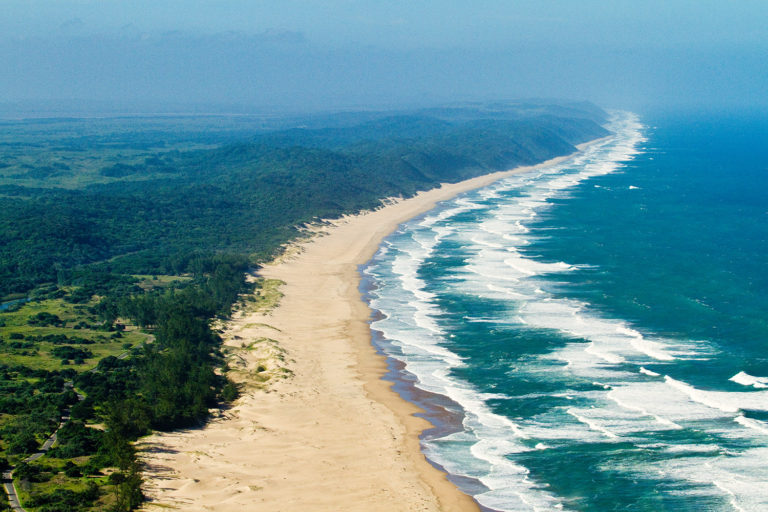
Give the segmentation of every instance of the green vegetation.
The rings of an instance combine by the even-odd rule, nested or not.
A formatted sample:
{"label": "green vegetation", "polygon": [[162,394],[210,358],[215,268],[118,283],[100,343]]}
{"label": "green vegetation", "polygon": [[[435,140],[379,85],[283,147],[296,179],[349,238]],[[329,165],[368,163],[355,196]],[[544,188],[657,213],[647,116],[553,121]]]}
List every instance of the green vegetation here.
{"label": "green vegetation", "polygon": [[[210,328],[210,318],[227,315],[240,294],[254,287],[245,282],[245,272],[250,264],[246,257],[217,255],[194,259],[198,274],[178,279],[163,276],[161,286],[124,288],[120,279],[108,280],[116,286],[90,296],[88,302],[73,305],[72,296],[78,288],[68,285],[53,290],[49,285],[35,290],[36,299],[0,313],[9,341],[1,345],[12,357],[28,364],[0,364],[0,454],[17,467],[13,475],[28,510],[130,510],[141,502],[141,474],[132,441],[154,428],[169,429],[199,425],[207,418],[209,408],[237,397],[237,388],[215,369],[223,366],[218,335]],[[59,430],[57,444],[44,458],[29,464],[21,462],[57,429],[61,416],[70,406],[72,420]],[[53,456],[72,464],[58,469],[46,466]],[[70,386],[85,394],[82,402]],[[77,274],[81,278],[87,273],[84,269]]]}
{"label": "green vegetation", "polygon": [[[56,288],[64,294],[64,298],[46,299],[50,291],[46,295],[36,294],[40,298],[0,313],[0,320],[3,324],[0,333],[0,351],[6,364],[24,365],[35,369],[60,370],[74,364],[77,371],[90,370],[101,358],[111,355],[118,356],[126,351],[123,345],[140,346],[151,337],[132,326],[127,327],[122,324],[105,323],[99,308],[103,306],[100,299],[92,299],[80,304],[71,303],[66,291]],[[80,356],[63,357],[64,345],[81,350]],[[58,318],[55,324],[40,319]]]}
{"label": "green vegetation", "polygon": [[282,297],[282,292],[279,290],[280,286],[285,284],[284,282],[276,279],[259,279],[254,282],[254,293],[249,295],[247,298],[248,303],[247,308],[252,311],[266,312],[276,307]]}
{"label": "green vegetation", "polygon": [[[593,110],[566,110],[569,118],[556,117],[558,109],[510,107],[450,109],[425,113],[381,117],[356,124],[349,114],[345,125],[326,128],[296,128],[274,132],[256,132],[236,143],[221,144],[222,134],[211,134],[212,149],[179,151],[178,147],[191,148],[176,131],[146,133],[118,130],[89,137],[56,136],[56,128],[66,132],[63,120],[46,126],[39,160],[63,160],[76,155],[97,158],[114,145],[141,146],[146,163],[136,164],[117,154],[115,162],[122,164],[120,176],[111,171],[96,181],[74,183],[54,174],[33,182],[18,179],[19,152],[30,149],[33,140],[30,123],[22,123],[25,133],[20,142],[8,141],[7,167],[0,169],[0,230],[5,238],[0,250],[0,288],[4,295],[24,293],[45,282],[77,282],[76,269],[88,264],[105,271],[107,279],[138,274],[181,275],[193,259],[217,250],[250,255],[255,262],[274,254],[284,242],[297,235],[296,225],[377,206],[384,196],[408,196],[442,182],[453,182],[491,171],[532,163],[571,152],[574,144],[607,134],[596,122]],[[147,146],[151,140],[176,140],[173,151]],[[82,132],[96,131],[102,122],[73,121]],[[72,160],[69,171],[74,177],[93,172]],[[85,283],[81,297],[113,283]],[[156,159],[163,162],[163,172],[156,172]],[[56,141],[55,146],[43,142],[48,136]],[[18,125],[5,126],[11,134]]]}
{"label": "green vegetation", "polygon": [[3,492],[4,493],[0,493],[0,512],[11,512],[12,510],[9,503],[7,495]]}
{"label": "green vegetation", "polygon": [[0,364],[0,388],[2,392],[0,399],[0,450],[0,456],[12,463],[19,462],[23,457],[36,451],[40,445],[58,426],[62,410],[76,402],[77,398],[74,392],[64,387],[64,383],[75,374],[73,370],[56,371],[34,370],[26,366]]}
{"label": "green vegetation", "polygon": [[[300,235],[303,224],[379,206],[382,197],[409,196],[440,184],[571,153],[574,145],[607,134],[599,125],[605,114],[590,105],[512,104],[433,109],[416,112],[346,114],[297,118],[169,118],[0,121],[0,265],[0,393],[0,459],[16,467],[14,477],[26,508],[32,511],[131,510],[141,502],[141,471],[132,442],[152,429],[173,429],[201,425],[209,416],[209,409],[237,398],[237,387],[225,377],[227,368],[213,320],[226,318],[244,294],[249,298],[238,307],[265,311],[280,300],[279,281],[246,279],[246,272],[280,251],[284,244]],[[30,463],[22,462],[52,434],[68,411],[72,419],[58,431],[58,443],[45,456]],[[275,341],[265,338],[244,343],[243,349],[280,353]],[[267,367],[261,366],[253,379],[266,380]]]}

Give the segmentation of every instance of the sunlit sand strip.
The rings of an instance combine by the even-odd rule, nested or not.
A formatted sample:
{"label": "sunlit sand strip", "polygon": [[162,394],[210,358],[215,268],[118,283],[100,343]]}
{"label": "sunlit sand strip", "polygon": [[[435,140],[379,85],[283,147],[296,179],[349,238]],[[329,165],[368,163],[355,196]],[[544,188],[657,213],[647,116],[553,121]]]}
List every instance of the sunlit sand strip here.
{"label": "sunlit sand strip", "polygon": [[144,509],[177,508],[181,510],[359,511],[455,511],[478,510],[474,501],[462,493],[425,459],[419,448],[418,434],[430,424],[413,416],[419,409],[399,397],[382,378],[386,370],[385,359],[373,350],[368,322],[370,311],[360,298],[358,266],[371,259],[382,240],[402,223],[463,192],[482,187],[506,176],[556,164],[568,157],[560,157],[538,165],[500,172],[441,187],[402,201],[388,201],[383,208],[329,223],[318,234],[292,248],[286,256],[261,270],[261,276],[282,281],[280,305],[269,311],[244,311],[225,326],[225,339],[232,357],[233,377],[244,385],[243,394],[231,408],[202,429],[153,435],[142,442],[147,494],[151,500]]}

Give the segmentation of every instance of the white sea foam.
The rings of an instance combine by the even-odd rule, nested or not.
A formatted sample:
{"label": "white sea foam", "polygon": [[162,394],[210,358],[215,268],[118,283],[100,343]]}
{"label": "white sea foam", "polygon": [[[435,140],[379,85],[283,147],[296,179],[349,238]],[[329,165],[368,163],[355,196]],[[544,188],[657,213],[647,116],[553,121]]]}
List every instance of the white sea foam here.
{"label": "white sea foam", "polygon": [[[703,452],[701,457],[677,457],[660,463],[655,467],[661,467],[670,477],[689,481],[700,486],[698,492],[705,494],[709,485],[723,496],[734,510],[748,512],[768,510],[768,495],[765,490],[768,479],[768,470],[765,464],[768,448],[753,448],[741,452],[737,455],[713,457],[711,453]],[[695,488],[686,492],[693,495]],[[651,471],[654,467],[647,467],[646,471]],[[715,495],[714,491],[709,494]]]}
{"label": "white sea foam", "polygon": [[599,432],[603,434],[607,437],[613,439],[617,439],[619,436],[602,426],[599,422],[584,415],[586,411],[573,408],[569,408],[566,412],[576,418],[580,422],[585,424],[591,429]]}
{"label": "white sea foam", "polygon": [[505,249],[505,247],[501,244],[482,239],[481,237],[474,237],[470,239],[473,243],[489,247],[496,249]]}
{"label": "white sea foam", "polygon": [[544,298],[524,304],[521,308],[522,316],[529,325],[558,330],[574,338],[591,341],[582,349],[590,354],[606,362],[613,364],[620,364],[630,359],[640,362],[652,360],[669,361],[675,359],[675,351],[681,347],[671,347],[661,340],[650,340],[635,330],[630,328],[623,322],[600,318],[589,313],[586,304],[571,300]]}
{"label": "white sea foam", "polygon": [[646,375],[655,377],[659,377],[662,376],[658,373],[647,369],[643,367],[639,367],[639,372]]}
{"label": "white sea foam", "polygon": [[[625,322],[602,317],[585,303],[557,298],[546,291],[538,277],[578,271],[582,268],[565,262],[543,263],[527,257],[521,250],[531,239],[529,223],[552,205],[551,199],[565,197],[574,186],[589,178],[617,171],[635,152],[642,139],[636,119],[627,118],[614,139],[592,148],[571,163],[529,174],[511,177],[446,205],[404,228],[396,247],[387,256],[390,273],[372,294],[372,306],[386,315],[372,325],[400,351],[395,354],[418,379],[417,387],[449,397],[465,410],[464,431],[438,439],[425,440],[426,453],[452,473],[478,479],[490,490],[475,496],[481,504],[499,510],[553,510],[564,506],[555,496],[529,477],[527,469],[512,460],[515,454],[530,450],[544,450],[562,441],[591,442],[646,440],[647,432],[710,428],[711,433],[745,441],[764,436],[768,425],[742,415],[741,410],[768,410],[768,392],[757,391],[738,393],[704,390],[644,368],[646,364],[665,365],[681,358],[707,357],[705,344],[647,336]],[[526,365],[524,372],[541,379],[571,379],[582,384],[562,395],[570,402],[529,418],[511,419],[493,412],[487,401],[506,397],[480,393],[472,386],[456,377],[452,370],[464,365],[462,359],[443,346],[448,335],[434,294],[428,290],[418,271],[425,260],[435,255],[440,242],[448,239],[464,241],[470,260],[451,279],[451,289],[468,295],[507,300],[510,306],[508,319],[468,315],[467,322],[518,323],[528,328],[551,329],[571,340],[565,346]],[[735,505],[751,511],[750,505],[764,503],[754,497],[754,489],[767,479],[755,472],[757,458],[751,452],[738,469],[726,458],[715,460],[714,469],[703,467],[701,461],[712,462],[711,452],[720,453],[717,444],[662,444],[667,450],[694,454],[657,464],[656,474],[666,474],[706,486],[690,492],[716,493],[725,488]],[[456,215],[481,208],[485,219],[478,225],[465,225]],[[757,388],[768,387],[768,382],[741,372],[731,380]],[[734,484],[735,477],[745,472],[753,488]],[[596,382],[594,389],[583,389],[583,383]]]}
{"label": "white sea foam", "polygon": [[744,415],[739,415],[733,420],[746,427],[750,428],[759,432],[763,434],[768,434],[768,425],[764,422],[757,420],[745,417]]}
{"label": "white sea foam", "polygon": [[504,260],[505,264],[515,271],[524,275],[540,275],[571,271],[574,267],[564,262],[548,263],[539,262],[520,256],[519,253],[512,253],[515,255]]}
{"label": "white sea foam", "polygon": [[722,453],[723,449],[720,446],[711,444],[686,444],[684,445],[659,445],[655,446],[662,449],[668,453],[678,454],[682,453],[691,454],[717,454]]}
{"label": "white sea foam", "polygon": [[682,392],[688,396],[691,400],[721,411],[729,413],[737,413],[743,410],[759,410],[768,411],[768,391],[754,392],[734,392],[712,391],[698,389],[684,382],[665,376],[665,381],[669,386]]}
{"label": "white sea foam", "polygon": [[761,389],[764,388],[768,388],[768,377],[758,377],[750,375],[743,371],[741,371],[729,379],[729,380],[745,386],[750,386]]}
{"label": "white sea foam", "polygon": [[722,490],[728,494],[730,498],[730,503],[734,510],[738,512],[749,512],[740,505],[735,492],[729,488],[729,484],[717,480],[713,480],[713,484],[718,488]]}
{"label": "white sea foam", "polygon": [[511,289],[496,285],[492,283],[487,283],[486,286],[490,291],[499,293],[511,299],[516,300],[523,300],[527,298],[527,296],[518,292],[513,289]]}

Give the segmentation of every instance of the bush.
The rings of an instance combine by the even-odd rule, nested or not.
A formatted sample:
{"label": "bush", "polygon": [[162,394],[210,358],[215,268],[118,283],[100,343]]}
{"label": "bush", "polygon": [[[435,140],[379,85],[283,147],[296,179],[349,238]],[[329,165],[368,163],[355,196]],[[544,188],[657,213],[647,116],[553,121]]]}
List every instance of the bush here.
{"label": "bush", "polygon": [[78,304],[87,302],[91,299],[92,295],[91,291],[85,288],[76,288],[64,299],[68,302]]}
{"label": "bush", "polygon": [[51,492],[45,494],[34,496],[25,504],[30,507],[39,507],[40,512],[76,512],[92,506],[94,501],[98,499],[100,492],[95,482],[89,482],[85,490],[78,492],[66,489],[56,489]]}
{"label": "bush", "polygon": [[93,401],[87,397],[85,399],[73,405],[70,411],[70,417],[74,420],[86,420],[94,417],[94,412]]}
{"label": "bush", "polygon": [[80,456],[93,454],[101,444],[103,433],[99,430],[88,428],[80,421],[72,420],[59,430],[58,435],[58,444],[50,452],[51,456],[67,459]]}
{"label": "bush", "polygon": [[239,391],[237,385],[228,379],[227,382],[222,389],[221,396],[222,400],[226,402],[231,402],[235,400],[239,395]]}
{"label": "bush", "polygon": [[47,471],[45,467],[33,464],[21,463],[14,471],[14,477],[20,480],[25,480],[31,482],[40,483],[49,481],[53,476],[53,474]]}
{"label": "bush", "polygon": [[63,326],[65,322],[58,317],[57,315],[46,312],[40,312],[28,319],[28,324],[36,326]]}
{"label": "bush", "polygon": [[8,454],[25,454],[34,453],[38,450],[39,444],[31,432],[21,432],[8,439]]}
{"label": "bush", "polygon": [[74,465],[70,467],[65,469],[65,475],[70,478],[77,478],[82,476],[82,474],[78,466]]}
{"label": "bush", "polygon": [[84,475],[101,475],[101,470],[103,467],[107,467],[108,464],[101,464],[101,461],[99,457],[92,457],[87,463],[80,467],[81,471]]}
{"label": "bush", "polygon": [[51,351],[52,355],[63,360],[82,360],[93,357],[93,353],[90,349],[78,348],[67,345],[54,347]]}

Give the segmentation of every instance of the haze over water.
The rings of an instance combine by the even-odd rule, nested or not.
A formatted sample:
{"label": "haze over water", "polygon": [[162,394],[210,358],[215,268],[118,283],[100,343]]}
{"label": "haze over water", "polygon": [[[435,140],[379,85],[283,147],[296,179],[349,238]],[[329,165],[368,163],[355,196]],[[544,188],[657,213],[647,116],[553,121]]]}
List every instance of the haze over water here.
{"label": "haze over water", "polygon": [[768,293],[764,255],[768,253],[768,197],[765,141],[768,123],[758,117],[664,116],[649,120],[618,112],[611,126],[617,136],[569,162],[547,170],[513,177],[445,204],[426,215],[403,225],[384,245],[365,271],[375,288],[369,294],[370,305],[384,317],[372,323],[386,352],[403,363],[417,387],[449,398],[464,416],[461,432],[423,441],[427,454],[453,474],[476,479],[481,485],[462,483],[484,505],[497,510],[768,510],[768,469],[768,360],[766,356]]}
{"label": "haze over water", "polygon": [[130,2],[91,0],[4,0],[0,24],[0,115],[46,114],[66,115],[136,112],[258,113],[359,108],[396,108],[462,101],[489,101],[535,97],[589,100],[603,107],[642,110],[649,108],[768,108],[768,68],[763,64],[768,50],[768,3],[761,0],[717,1],[703,0],[516,0],[488,0],[480,4],[453,0],[403,1],[349,0],[257,2],[246,0],[137,0]]}

